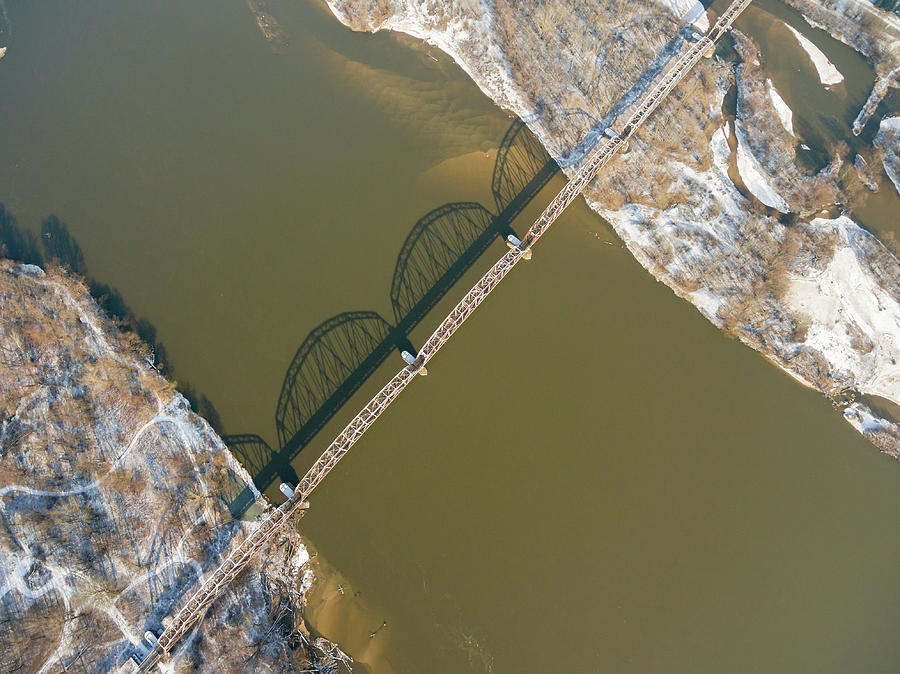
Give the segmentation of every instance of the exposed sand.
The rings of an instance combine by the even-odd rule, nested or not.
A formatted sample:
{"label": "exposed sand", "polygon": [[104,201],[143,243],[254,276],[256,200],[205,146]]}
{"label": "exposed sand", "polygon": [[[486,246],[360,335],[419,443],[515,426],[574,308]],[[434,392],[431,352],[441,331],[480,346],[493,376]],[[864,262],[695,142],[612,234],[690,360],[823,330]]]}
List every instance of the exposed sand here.
{"label": "exposed sand", "polygon": [[[345,577],[317,554],[312,562],[316,579],[306,597],[305,620],[316,633],[337,644],[354,659],[353,671],[358,673],[369,668],[380,673],[389,674],[394,671],[386,656],[392,633],[389,619],[387,626],[379,629],[386,617],[368,604],[364,595],[355,593],[359,590]],[[374,637],[369,636],[378,629]]]}

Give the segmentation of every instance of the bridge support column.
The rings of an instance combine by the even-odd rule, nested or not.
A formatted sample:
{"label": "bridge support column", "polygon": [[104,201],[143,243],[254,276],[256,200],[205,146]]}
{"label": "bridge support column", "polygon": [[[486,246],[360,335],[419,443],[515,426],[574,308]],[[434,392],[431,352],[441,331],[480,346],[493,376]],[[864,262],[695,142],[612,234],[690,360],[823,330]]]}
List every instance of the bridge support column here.
{"label": "bridge support column", "polygon": [[507,235],[506,243],[508,248],[513,249],[520,249],[523,253],[523,259],[528,260],[532,260],[532,255],[531,246],[523,247],[523,242],[513,234]]}

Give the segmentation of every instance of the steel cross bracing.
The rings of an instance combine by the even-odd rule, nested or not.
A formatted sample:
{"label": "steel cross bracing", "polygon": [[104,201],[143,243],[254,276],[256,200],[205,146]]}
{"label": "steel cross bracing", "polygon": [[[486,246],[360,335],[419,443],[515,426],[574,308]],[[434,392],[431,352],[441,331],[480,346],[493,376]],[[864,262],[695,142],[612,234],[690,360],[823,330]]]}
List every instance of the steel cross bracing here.
{"label": "steel cross bracing", "polygon": [[354,418],[335,439],[302,478],[290,499],[269,513],[249,535],[230,553],[222,564],[204,579],[200,586],[169,622],[154,647],[142,663],[138,671],[147,671],[177,644],[181,637],[199,621],[220,590],[229,584],[294,513],[303,507],[314,489],[427,363],[530,249],[559,216],[593,180],[601,168],[626,146],[628,140],[706,51],[710,49],[752,0],[735,0],[707,34],[691,46],[643,99],[627,121],[620,136],[609,138],[591,151],[577,172],[554,198],[528,231],[521,244],[504,254],[453,309],[424,344],[414,363],[401,369]]}

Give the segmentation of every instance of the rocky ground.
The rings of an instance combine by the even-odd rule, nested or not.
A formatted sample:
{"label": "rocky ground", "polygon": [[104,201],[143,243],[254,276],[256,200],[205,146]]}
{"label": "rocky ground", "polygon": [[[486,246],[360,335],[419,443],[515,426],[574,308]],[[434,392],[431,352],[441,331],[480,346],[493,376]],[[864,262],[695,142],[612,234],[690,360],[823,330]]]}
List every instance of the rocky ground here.
{"label": "rocky ground", "polygon": [[[146,648],[145,631],[158,632],[198,579],[242,539],[269,505],[263,499],[245,521],[232,519],[228,504],[251,480],[203,419],[192,413],[188,402],[153,367],[145,345],[104,318],[82,283],[60,269],[45,274],[39,267],[0,260],[0,559],[0,672],[131,671],[130,654]],[[201,626],[185,640],[164,668],[174,672],[334,672],[339,663],[324,653],[332,647],[320,640],[316,649],[301,620],[302,598],[312,579],[306,550],[296,531],[285,531],[210,609]]]}
{"label": "rocky ground", "polygon": [[[713,59],[704,60],[671,95],[631,144],[631,151],[609,166],[585,195],[590,205],[607,219],[641,264],[725,331],[758,350],[801,382],[830,396],[844,411],[845,418],[886,452],[900,458],[900,428],[856,398],[865,393],[900,405],[900,261],[850,216],[859,173],[837,150],[830,164],[814,174],[800,167],[789,108],[774,88],[756,44],[736,30],[726,36]],[[490,98],[524,118],[547,149],[571,174],[592,140],[619,120],[679,51],[684,49],[686,26],[703,31],[716,16],[691,0],[605,1],[550,0],[540,3],[404,0],[326,0],[339,20],[355,30],[397,30],[419,37],[449,53]],[[864,126],[889,87],[895,86],[900,50],[900,19],[862,0],[813,2],[790,0],[813,24],[823,26],[868,58],[878,77],[871,97],[856,122]],[[896,166],[897,136],[889,121],[879,151],[888,172]],[[832,66],[808,49],[824,82],[838,82]]]}

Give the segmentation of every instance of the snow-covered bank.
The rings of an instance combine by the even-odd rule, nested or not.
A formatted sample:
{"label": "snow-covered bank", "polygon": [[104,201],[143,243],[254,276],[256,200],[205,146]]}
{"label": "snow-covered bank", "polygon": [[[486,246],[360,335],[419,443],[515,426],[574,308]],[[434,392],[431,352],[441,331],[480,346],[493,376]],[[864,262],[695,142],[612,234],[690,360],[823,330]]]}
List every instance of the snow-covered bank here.
{"label": "snow-covered bank", "polygon": [[[854,344],[879,343],[883,317],[855,316],[862,308],[848,303],[839,322],[789,302],[791,279],[810,279],[830,262],[835,250],[852,249],[871,299],[881,300],[877,288],[891,289],[900,275],[900,263],[870,235],[841,236],[802,214],[816,214],[842,200],[839,159],[812,176],[797,167],[792,121],[767,82],[770,78],[753,42],[736,30],[731,33],[739,61],[701,60],[687,81],[673,91],[632,141],[630,153],[613,161],[584,194],[591,207],[607,219],[639,262],[680,296],[694,303],[709,320],[759,351],[798,380],[830,396],[847,389],[890,390],[894,376],[884,347],[851,359],[839,334],[827,339],[826,333],[845,331],[852,322],[860,334]],[[490,97],[523,118],[554,157],[576,156],[572,145],[588,133],[583,120],[603,120],[604,125],[615,125],[610,112],[627,113],[617,106],[648,73],[662,48],[681,48],[677,37],[684,24],[655,4],[637,18],[635,5],[622,0],[586,4],[577,0],[552,0],[539,6],[500,0],[488,6],[476,0],[456,0],[426,6],[412,0],[328,0],[336,15],[354,28],[372,30],[387,28],[412,33],[446,49]],[[732,153],[722,108],[727,90],[737,85],[736,151]],[[606,31],[610,25],[629,25],[628,48],[621,48],[623,37]],[[755,199],[746,199],[728,177],[737,173]],[[771,215],[770,207],[792,215],[789,227]],[[823,81],[836,82],[838,75],[825,68]],[[847,263],[842,253],[836,270],[846,272]],[[885,305],[886,318],[892,318],[896,305]]]}
{"label": "snow-covered bank", "polygon": [[858,391],[883,397],[900,405],[900,304],[895,292],[882,287],[867,269],[868,262],[860,247],[854,245],[854,239],[871,236],[845,215],[833,220],[818,218],[811,221],[810,227],[838,237],[832,257],[822,269],[811,268],[803,276],[791,276],[786,295],[788,306],[809,322],[803,346],[821,353],[834,371],[851,373]]}
{"label": "snow-covered bank", "polygon": [[[141,345],[103,317],[84,285],[64,274],[0,259],[0,472],[3,476],[0,503],[5,535],[0,538],[0,671],[55,672],[76,661],[90,671],[132,671],[131,655],[141,656],[146,650],[145,630],[161,631],[162,623],[196,586],[197,579],[246,537],[253,523],[234,519],[228,505],[252,481],[212,429],[144,358]],[[293,652],[287,634],[272,630],[273,616],[286,607],[299,611],[310,579],[305,568],[309,556],[297,532],[285,530],[214,603],[197,630],[179,644],[165,664],[169,671],[239,671],[254,657],[256,672],[311,665],[305,652]],[[261,498],[248,517],[267,511],[268,502]],[[265,639],[269,645],[264,653],[254,647]]]}
{"label": "snow-covered bank", "polygon": [[900,194],[900,117],[889,117],[882,120],[874,143],[879,149],[884,170]]}
{"label": "snow-covered bank", "polygon": [[812,42],[791,26],[785,24],[790,31],[794,34],[800,45],[808,55],[814,66],[823,85],[830,86],[841,83],[844,79],[843,75],[838,70],[829,60],[825,54]]}

